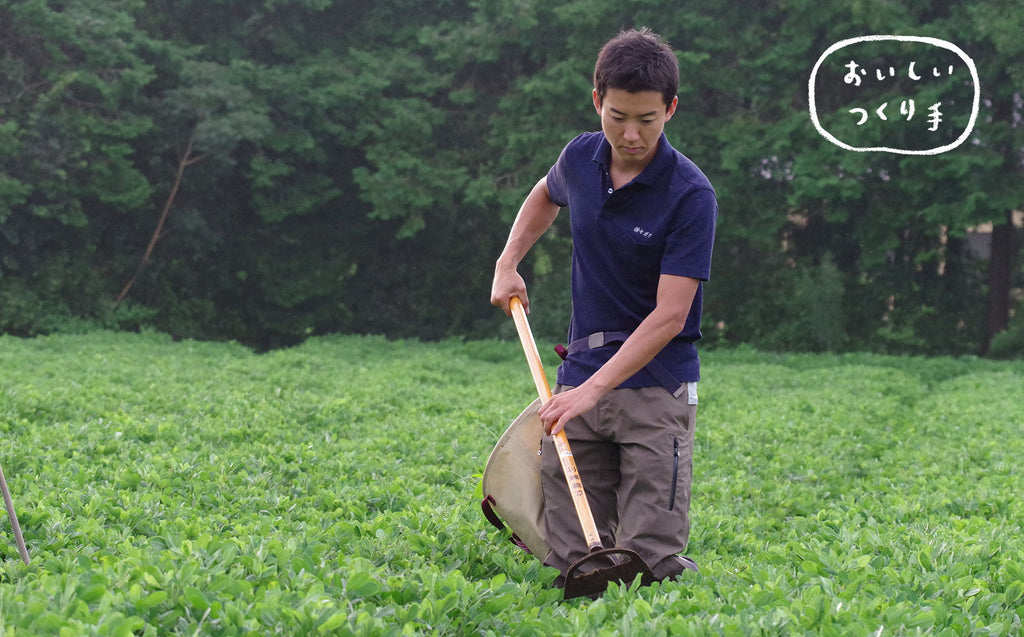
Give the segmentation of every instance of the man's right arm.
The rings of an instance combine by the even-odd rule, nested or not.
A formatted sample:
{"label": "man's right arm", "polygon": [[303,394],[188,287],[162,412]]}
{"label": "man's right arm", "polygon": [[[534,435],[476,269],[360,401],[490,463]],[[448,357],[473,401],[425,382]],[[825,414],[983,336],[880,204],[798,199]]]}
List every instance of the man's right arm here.
{"label": "man's right arm", "polygon": [[551,227],[561,207],[552,201],[546,183],[546,178],[542,178],[533,188],[522,205],[513,224],[506,244],[496,263],[491,295],[491,304],[502,308],[506,315],[510,315],[509,302],[512,296],[518,296],[521,300],[525,310],[530,311],[525,282],[518,272],[518,265],[536,242]]}

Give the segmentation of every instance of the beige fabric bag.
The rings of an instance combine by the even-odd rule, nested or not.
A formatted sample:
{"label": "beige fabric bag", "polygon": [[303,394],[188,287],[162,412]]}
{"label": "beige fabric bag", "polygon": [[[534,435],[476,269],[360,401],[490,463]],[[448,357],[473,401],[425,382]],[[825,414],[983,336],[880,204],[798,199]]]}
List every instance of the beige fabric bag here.
{"label": "beige fabric bag", "polygon": [[482,485],[484,497],[482,507],[488,520],[499,528],[503,528],[502,519],[513,531],[512,542],[543,560],[550,550],[547,542],[543,516],[544,499],[541,484],[540,468],[541,464],[540,447],[543,434],[543,425],[538,414],[540,399],[533,402],[513,421],[499,440],[489,457],[483,473]]}

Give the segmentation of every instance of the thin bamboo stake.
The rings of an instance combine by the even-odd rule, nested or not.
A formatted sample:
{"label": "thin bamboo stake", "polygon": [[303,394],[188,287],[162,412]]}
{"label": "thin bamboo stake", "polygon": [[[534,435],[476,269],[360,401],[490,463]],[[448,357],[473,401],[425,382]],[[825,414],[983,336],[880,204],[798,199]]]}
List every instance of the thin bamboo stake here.
{"label": "thin bamboo stake", "polygon": [[0,467],[0,489],[2,493],[8,517],[11,523],[17,545],[21,558],[26,565],[30,563],[30,559],[16,514],[6,480],[3,473],[2,467]]}

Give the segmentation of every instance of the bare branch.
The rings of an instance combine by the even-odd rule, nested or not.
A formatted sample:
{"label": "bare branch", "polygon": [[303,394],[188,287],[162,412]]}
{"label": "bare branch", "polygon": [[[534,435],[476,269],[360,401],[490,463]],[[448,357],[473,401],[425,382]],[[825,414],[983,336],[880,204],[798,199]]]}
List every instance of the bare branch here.
{"label": "bare branch", "polygon": [[145,252],[140,261],[135,273],[125,285],[114,302],[114,310],[118,308],[149,261],[157,242],[162,236],[164,226],[183,178],[184,169],[188,166],[198,162],[206,157],[208,152],[192,158],[192,153],[195,131],[193,130],[184,153],[179,159],[175,180],[158,219],[158,222]]}

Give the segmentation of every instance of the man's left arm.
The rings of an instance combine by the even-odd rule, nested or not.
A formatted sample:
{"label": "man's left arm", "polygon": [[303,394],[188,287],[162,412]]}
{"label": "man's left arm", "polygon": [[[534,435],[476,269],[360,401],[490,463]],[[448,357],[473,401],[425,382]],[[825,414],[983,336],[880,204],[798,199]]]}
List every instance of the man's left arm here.
{"label": "man's left arm", "polygon": [[694,298],[700,282],[693,278],[664,274],[659,277],[656,307],[640,324],[607,362],[585,382],[573,389],[557,394],[539,410],[546,432],[554,434],[563,429],[563,424],[593,408],[601,397],[642,369],[675,337],[683,330]]}

